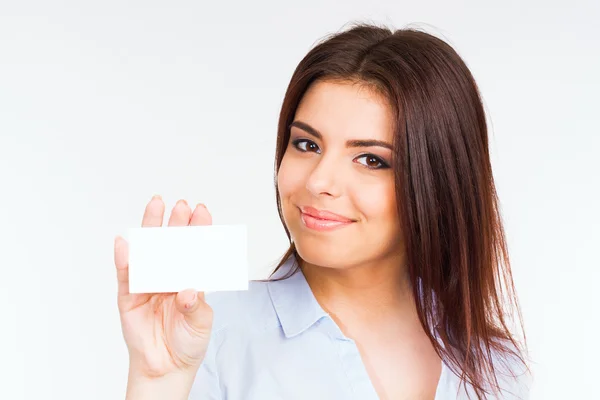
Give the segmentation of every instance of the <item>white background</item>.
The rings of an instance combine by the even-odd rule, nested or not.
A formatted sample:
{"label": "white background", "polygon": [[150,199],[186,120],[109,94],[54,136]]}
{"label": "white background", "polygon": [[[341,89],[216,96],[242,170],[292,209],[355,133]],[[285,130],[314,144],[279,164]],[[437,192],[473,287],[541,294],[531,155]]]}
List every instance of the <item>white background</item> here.
{"label": "white background", "polygon": [[113,237],[140,223],[144,207],[154,193],[162,194],[169,211],[177,199],[206,203],[216,223],[248,223],[251,277],[263,278],[286,248],[286,238],[277,215],[272,181],[277,119],[285,90],[295,66],[317,40],[354,20],[380,22],[395,28],[415,26],[448,40],[466,61],[479,84],[489,116],[493,164],[534,365],[535,381],[531,399],[600,399],[597,391],[600,313],[598,307],[600,220],[598,196],[600,31],[598,2],[518,1],[489,2],[479,1],[243,1],[231,2],[169,1],[0,1],[0,399],[124,399],[128,361],[118,318],[113,250]]}

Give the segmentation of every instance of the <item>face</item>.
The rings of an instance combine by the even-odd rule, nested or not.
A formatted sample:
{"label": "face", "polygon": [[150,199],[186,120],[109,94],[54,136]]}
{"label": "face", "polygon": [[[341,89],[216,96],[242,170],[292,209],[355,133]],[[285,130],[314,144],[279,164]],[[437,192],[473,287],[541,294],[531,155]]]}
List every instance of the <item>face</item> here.
{"label": "face", "polygon": [[368,89],[355,84],[316,81],[304,95],[297,109],[290,132],[290,139],[284,154],[277,178],[283,217],[300,257],[306,262],[322,267],[344,268],[382,262],[388,259],[396,259],[401,252],[400,229],[396,205],[392,164],[392,112],[383,99]]}

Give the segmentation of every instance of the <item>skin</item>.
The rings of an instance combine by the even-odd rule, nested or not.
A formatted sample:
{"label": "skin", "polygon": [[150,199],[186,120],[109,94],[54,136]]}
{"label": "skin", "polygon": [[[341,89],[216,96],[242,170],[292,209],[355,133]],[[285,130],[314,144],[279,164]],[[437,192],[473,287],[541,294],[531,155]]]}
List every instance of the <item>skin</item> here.
{"label": "skin", "polygon": [[[295,117],[320,131],[320,140],[295,127],[291,129],[292,136],[283,158],[278,178],[284,221],[290,232],[303,262],[301,267],[318,302],[330,314],[346,336],[355,341],[372,382],[381,399],[433,399],[441,370],[441,361],[419,325],[404,266],[404,256],[395,200],[392,169],[367,169],[381,165],[374,155],[389,165],[392,161],[390,150],[380,147],[346,148],[346,139],[375,139],[391,143],[393,133],[390,127],[392,116],[385,102],[372,93],[355,85],[316,81],[304,96]],[[129,294],[128,261],[128,243],[118,235],[114,243],[114,259],[118,284],[117,299],[123,333],[130,359],[126,399],[187,399],[197,371],[204,357],[212,329],[213,313],[202,294],[189,289],[177,293]],[[341,229],[326,233],[309,230],[303,224],[298,206],[312,206],[352,218],[355,222]],[[212,223],[212,218],[205,206],[199,204],[192,210],[184,200],[179,200],[172,210],[168,222],[168,226],[204,225]],[[142,227],[161,227],[166,207],[160,196],[156,196],[147,204],[142,221]],[[298,143],[300,151],[292,145],[300,137],[313,141]]]}
{"label": "skin", "polygon": [[[212,308],[204,301],[204,293],[188,289],[177,293],[135,294],[129,293],[128,257],[128,243],[124,238],[117,236],[114,243],[114,260],[116,268],[118,287],[117,300],[124,338],[128,349],[130,362],[126,399],[130,400],[177,399],[187,399],[195,376],[205,354],[209,342],[213,318]],[[179,200],[172,210],[168,222],[168,226],[207,225],[212,224],[212,217],[204,205],[198,204],[193,211],[185,200]],[[161,227],[166,206],[160,196],[154,196],[145,209],[142,221],[142,227]]]}
{"label": "skin", "polygon": [[[395,196],[393,169],[383,167],[392,165],[392,150],[381,146],[347,147],[347,140],[378,140],[391,144],[393,137],[393,115],[383,99],[365,87],[349,83],[317,81],[306,92],[295,114],[294,121],[302,121],[318,131],[322,137],[318,138],[299,127],[291,126],[290,139],[279,170],[278,182],[283,218],[302,260],[301,268],[317,300],[347,336],[355,341],[377,392],[382,399],[433,399],[441,371],[441,362],[419,323],[406,272],[404,252]],[[333,231],[321,232],[310,229],[302,222],[300,206],[310,206],[335,213],[354,220],[351,224]]]}

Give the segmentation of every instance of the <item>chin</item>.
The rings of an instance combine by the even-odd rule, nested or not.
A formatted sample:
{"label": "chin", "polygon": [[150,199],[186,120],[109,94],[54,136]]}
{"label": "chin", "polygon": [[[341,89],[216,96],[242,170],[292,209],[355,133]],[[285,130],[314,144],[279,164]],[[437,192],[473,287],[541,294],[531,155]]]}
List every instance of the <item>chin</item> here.
{"label": "chin", "polygon": [[333,268],[344,268],[342,267],[351,263],[347,262],[353,258],[350,254],[347,254],[349,246],[340,244],[332,244],[334,243],[324,241],[320,238],[307,238],[299,237],[294,242],[299,256],[306,262],[317,266]]}

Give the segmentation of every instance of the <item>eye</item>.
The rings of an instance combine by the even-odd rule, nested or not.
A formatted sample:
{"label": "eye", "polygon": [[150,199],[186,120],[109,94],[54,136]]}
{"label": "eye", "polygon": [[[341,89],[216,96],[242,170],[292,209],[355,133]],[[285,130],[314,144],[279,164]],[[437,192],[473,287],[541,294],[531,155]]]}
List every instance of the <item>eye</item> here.
{"label": "eye", "polygon": [[[356,158],[355,160],[364,159],[367,161],[358,163],[363,164],[366,168],[374,170],[379,169],[385,169],[390,168],[389,164],[387,163],[379,157],[373,154],[366,154]],[[303,152],[315,151],[317,153],[321,152],[317,144],[310,140],[306,139],[296,139],[292,141],[292,144],[298,151]]]}
{"label": "eye", "polygon": [[[297,139],[292,142],[292,143],[294,147],[300,151],[305,152],[312,150],[318,149],[318,145],[312,141],[311,141],[307,139]],[[306,145],[304,149],[302,145]]]}
{"label": "eye", "polygon": [[359,162],[367,167],[367,168],[372,169],[384,169],[389,168],[389,165],[379,157],[372,154],[366,154],[356,158],[356,160],[363,159],[367,160],[366,161],[365,163],[361,162]]}

